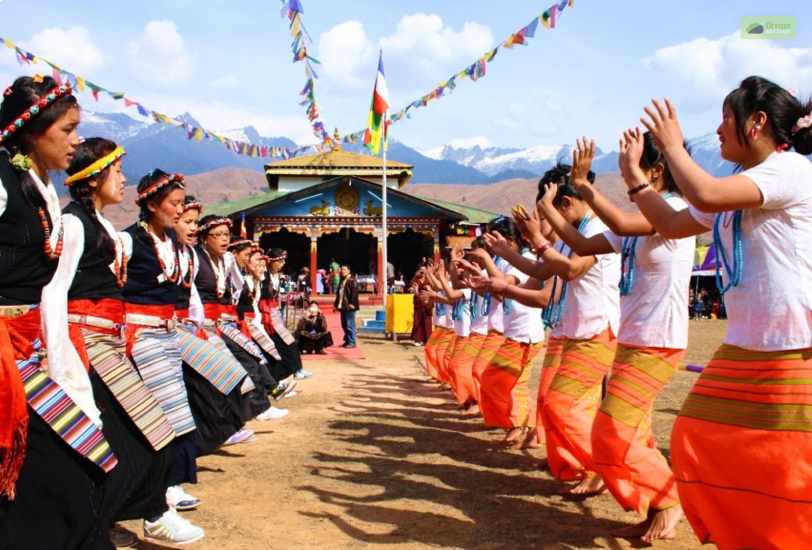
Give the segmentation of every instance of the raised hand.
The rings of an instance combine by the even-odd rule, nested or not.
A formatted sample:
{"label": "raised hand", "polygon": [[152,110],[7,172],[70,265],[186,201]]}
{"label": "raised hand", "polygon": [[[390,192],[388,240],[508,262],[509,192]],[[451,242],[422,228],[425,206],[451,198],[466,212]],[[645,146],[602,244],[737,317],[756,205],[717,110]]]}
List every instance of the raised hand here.
{"label": "raised hand", "polygon": [[627,185],[631,187],[639,184],[642,171],[639,167],[644,148],[644,140],[643,135],[639,128],[628,129],[622,134],[619,144],[619,157],[618,162],[620,171]]}
{"label": "raised hand", "polygon": [[510,242],[497,231],[492,231],[492,232],[483,234],[483,239],[486,245],[492,252],[494,254],[498,256],[504,256],[507,251],[511,250]]}
{"label": "raised hand", "polygon": [[595,155],[595,144],[594,140],[589,140],[585,137],[577,139],[576,148],[572,151],[573,157],[572,168],[570,176],[574,186],[590,185],[587,176],[591,169],[591,165]]}
{"label": "raised hand", "polygon": [[683,136],[677,116],[676,109],[667,97],[662,104],[656,100],[652,100],[652,106],[643,108],[648,117],[641,117],[641,122],[650,132],[658,149],[664,153],[670,149],[683,147]]}

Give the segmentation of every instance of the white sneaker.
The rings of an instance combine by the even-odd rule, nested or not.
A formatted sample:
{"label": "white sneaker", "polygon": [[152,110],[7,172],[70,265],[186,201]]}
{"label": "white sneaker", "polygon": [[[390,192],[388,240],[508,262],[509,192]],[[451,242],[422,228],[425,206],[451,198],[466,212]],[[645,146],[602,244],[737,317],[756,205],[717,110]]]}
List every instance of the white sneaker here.
{"label": "white sneaker", "polygon": [[194,525],[190,522],[179,515],[174,509],[170,508],[155,523],[144,520],[143,527],[145,538],[157,541],[181,545],[191,543],[199,540],[203,538],[205,533],[203,529]]}
{"label": "white sneaker", "polygon": [[230,436],[223,444],[223,446],[228,446],[237,444],[244,443],[254,442],[256,439],[255,432],[249,429],[243,429]]}
{"label": "white sneaker", "polygon": [[266,421],[271,420],[280,419],[288,415],[289,411],[286,409],[281,409],[271,406],[269,409],[260,414],[256,416],[256,419],[260,421]]}
{"label": "white sneaker", "polygon": [[190,510],[197,508],[200,503],[199,499],[185,492],[185,490],[179,485],[175,486],[172,486],[167,489],[166,496],[167,505],[171,508],[183,511]]}

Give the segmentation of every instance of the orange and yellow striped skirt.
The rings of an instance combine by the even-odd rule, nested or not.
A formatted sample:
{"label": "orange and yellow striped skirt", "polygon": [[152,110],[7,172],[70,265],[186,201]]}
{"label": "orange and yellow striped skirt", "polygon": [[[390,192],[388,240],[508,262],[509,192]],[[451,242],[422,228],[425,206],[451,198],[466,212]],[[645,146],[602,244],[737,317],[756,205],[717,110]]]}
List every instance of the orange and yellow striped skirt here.
{"label": "orange and yellow striped skirt", "polygon": [[551,338],[547,340],[546,350],[539,378],[539,383],[537,396],[536,415],[536,430],[539,443],[543,442],[545,438],[544,425],[542,412],[544,407],[544,401],[560,365],[564,346],[566,339],[562,338]]}
{"label": "orange and yellow striped skirt", "polygon": [[564,340],[560,364],[544,400],[542,416],[545,431],[548,462],[551,471],[556,478],[566,481],[581,479],[588,471],[593,471],[591,437],[592,427],[601,399],[602,381],[609,370],[615,354],[616,339],[609,328],[589,340]]}
{"label": "orange and yellow striped skirt", "polygon": [[532,344],[519,342],[506,338],[483,373],[481,379],[481,395],[480,408],[487,425],[505,428],[523,427],[528,425],[529,409],[528,405],[529,391],[529,381],[532,361],[544,347],[543,342]]}
{"label": "orange and yellow striped skirt", "polygon": [[505,337],[501,333],[494,331],[489,331],[472,366],[472,377],[474,382],[475,398],[479,404],[481,401],[481,380],[483,374],[492,360],[494,356],[505,341]]}
{"label": "orange and yellow striped skirt", "polygon": [[666,459],[656,447],[652,429],[652,414],[654,401],[673,375],[685,350],[626,346],[619,343],[616,353],[608,386],[608,393],[601,405],[592,427],[592,450],[593,464],[610,491],[623,508],[646,515],[650,508],[661,510],[679,503],[674,476]]}
{"label": "orange and yellow striped skirt", "polygon": [[689,394],[675,423],[671,440],[672,462],[680,499],[686,515],[701,542],[711,541],[721,549],[745,548],[772,549],[809,548],[812,537],[812,349],[772,352],[749,351],[735,346],[721,345]]}
{"label": "orange and yellow striped skirt", "polygon": [[487,336],[474,333],[471,333],[470,336],[457,339],[449,367],[449,372],[452,378],[452,388],[458,403],[463,404],[476,399],[472,370],[473,364],[477,357],[480,349]]}
{"label": "orange and yellow striped skirt", "polygon": [[441,342],[446,342],[454,335],[453,331],[444,327],[434,326],[433,330],[429,339],[424,346],[426,373],[429,377],[436,380],[439,379],[439,370],[437,353],[437,349]]}

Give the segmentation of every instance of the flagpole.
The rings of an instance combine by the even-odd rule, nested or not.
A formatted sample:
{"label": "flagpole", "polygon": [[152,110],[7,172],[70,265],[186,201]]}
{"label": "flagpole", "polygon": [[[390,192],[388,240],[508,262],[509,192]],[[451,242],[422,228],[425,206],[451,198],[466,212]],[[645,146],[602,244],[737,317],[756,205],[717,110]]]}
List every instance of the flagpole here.
{"label": "flagpole", "polygon": [[388,186],[387,181],[386,158],[386,140],[388,111],[385,111],[383,119],[383,131],[381,137],[382,142],[381,147],[382,153],[383,169],[382,210],[382,244],[383,266],[382,282],[383,286],[383,303],[384,315],[386,315],[387,306],[388,276],[388,249],[387,242],[388,238],[387,225],[387,190]]}

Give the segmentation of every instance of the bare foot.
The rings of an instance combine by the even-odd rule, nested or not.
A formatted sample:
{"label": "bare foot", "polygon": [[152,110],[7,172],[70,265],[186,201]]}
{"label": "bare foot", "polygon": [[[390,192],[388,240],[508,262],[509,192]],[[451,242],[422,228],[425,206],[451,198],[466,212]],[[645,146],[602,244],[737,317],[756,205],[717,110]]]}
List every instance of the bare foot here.
{"label": "bare foot", "polygon": [[503,444],[509,447],[514,446],[518,442],[523,441],[524,432],[524,428],[520,427],[516,427],[509,429],[503,440]]}
{"label": "bare foot", "polygon": [[618,538],[640,538],[647,532],[652,522],[652,518],[648,517],[644,521],[612,531],[611,536]]}
{"label": "bare foot", "polygon": [[645,543],[652,543],[656,540],[671,540],[675,538],[676,534],[676,528],[684,514],[681,506],[677,505],[666,509],[657,511],[652,518],[650,527],[647,531],[641,538]]}
{"label": "bare foot", "polygon": [[478,415],[480,412],[480,410],[477,403],[473,402],[464,412],[465,414],[472,415]]}
{"label": "bare foot", "polygon": [[585,498],[602,494],[607,490],[605,485],[601,477],[594,473],[588,473],[584,479],[574,486],[571,486],[561,491],[561,494]]}
{"label": "bare foot", "polygon": [[535,428],[530,428],[522,446],[523,449],[537,449],[541,447],[541,443],[538,432]]}

